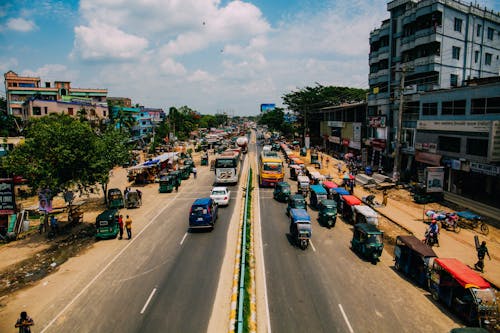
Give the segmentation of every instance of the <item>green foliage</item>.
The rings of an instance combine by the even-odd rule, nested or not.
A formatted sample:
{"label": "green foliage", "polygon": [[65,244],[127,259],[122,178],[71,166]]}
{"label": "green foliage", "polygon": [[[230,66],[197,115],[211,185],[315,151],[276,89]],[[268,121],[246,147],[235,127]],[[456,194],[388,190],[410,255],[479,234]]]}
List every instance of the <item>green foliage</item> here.
{"label": "green foliage", "polygon": [[279,131],[285,135],[287,135],[293,132],[293,127],[289,124],[284,121],[284,112],[282,108],[275,108],[274,110],[268,111],[262,114],[259,120],[258,119],[258,124],[263,125],[267,125],[270,130],[275,131]]}
{"label": "green foliage", "polygon": [[7,103],[5,97],[0,97],[0,137],[16,136],[20,136],[20,129],[17,125],[21,126],[23,123],[21,119],[12,115],[8,115],[7,110]]}
{"label": "green foliage", "polygon": [[51,189],[53,194],[70,189],[88,189],[97,183],[104,184],[109,180],[109,171],[116,165],[128,160],[129,154],[126,144],[128,137],[123,135],[117,130],[110,128],[101,135],[94,133],[87,122],[82,122],[67,115],[52,114],[32,121],[27,130],[25,143],[15,147],[13,151],[3,160],[3,166],[9,174],[21,175],[28,180],[33,192],[46,188]]}

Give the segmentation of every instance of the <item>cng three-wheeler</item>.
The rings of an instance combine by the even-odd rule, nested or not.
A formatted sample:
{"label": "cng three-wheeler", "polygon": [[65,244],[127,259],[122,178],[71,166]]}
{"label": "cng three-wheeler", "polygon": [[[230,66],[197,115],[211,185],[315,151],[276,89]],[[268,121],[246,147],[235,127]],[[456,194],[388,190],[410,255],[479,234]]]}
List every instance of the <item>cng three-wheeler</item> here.
{"label": "cng three-wheeler", "polygon": [[96,239],[116,238],[119,230],[118,221],[119,213],[117,209],[107,209],[96,217],[96,221],[95,225],[96,229]]}
{"label": "cng three-wheeler", "polygon": [[108,199],[108,208],[111,209],[115,209],[124,208],[125,205],[123,195],[120,189],[116,188],[113,188],[108,190],[108,195],[107,193]]}
{"label": "cng three-wheeler", "polygon": [[286,202],[291,193],[291,189],[290,185],[286,182],[277,182],[273,192],[273,197],[278,201],[282,202]]}
{"label": "cng three-wheeler", "polygon": [[176,180],[174,176],[172,174],[168,174],[161,177],[160,176],[159,185],[159,192],[162,193],[170,193],[173,191]]}
{"label": "cng three-wheeler", "polygon": [[321,225],[326,226],[329,228],[334,227],[336,222],[337,210],[337,205],[335,201],[333,200],[328,199],[324,199],[322,200],[321,200],[318,207],[319,207],[318,220]]}
{"label": "cng three-wheeler", "polygon": [[290,195],[288,199],[288,204],[286,210],[287,215],[291,214],[290,213],[290,210],[294,208],[298,208],[302,209],[307,210],[307,205],[304,196],[300,194],[293,194],[295,195]]}
{"label": "cng three-wheeler", "polygon": [[310,205],[313,209],[317,209],[319,204],[321,200],[326,199],[327,199],[327,193],[323,186],[321,185],[311,185],[310,188]]}
{"label": "cng three-wheeler", "polygon": [[311,221],[310,217],[306,210],[302,209],[290,209],[290,234],[298,246],[303,250],[307,249],[312,234]]}
{"label": "cng three-wheeler", "polygon": [[424,243],[416,237],[412,235],[401,235],[396,237],[396,244],[394,250],[394,254],[395,268],[399,271],[413,279],[421,286],[426,288],[430,269],[430,264],[437,256],[433,249]]}
{"label": "cng three-wheeler", "polygon": [[383,232],[379,230],[376,226],[369,224],[364,223],[354,224],[353,235],[351,242],[351,246],[353,250],[368,259],[374,264],[376,264],[382,252],[384,246],[383,241]]}
{"label": "cng three-wheeler", "polygon": [[352,195],[344,195],[340,197],[339,206],[339,210],[345,222],[352,223],[354,220],[354,212],[353,210],[354,206],[361,205],[361,200],[360,200],[356,197]]}

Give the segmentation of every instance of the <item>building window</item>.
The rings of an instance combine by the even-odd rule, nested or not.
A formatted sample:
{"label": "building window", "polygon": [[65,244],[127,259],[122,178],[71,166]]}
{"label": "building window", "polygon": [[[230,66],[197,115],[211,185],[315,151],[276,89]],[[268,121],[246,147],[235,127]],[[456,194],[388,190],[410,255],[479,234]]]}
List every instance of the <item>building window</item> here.
{"label": "building window", "polygon": [[494,33],[494,29],[492,28],[488,28],[487,33],[487,37],[489,40],[493,40]]}
{"label": "building window", "polygon": [[74,111],[73,108],[68,108],[68,114],[70,115],[74,115]]}
{"label": "building window", "polygon": [[41,114],[41,108],[39,107],[33,107],[33,115],[35,115],[40,116]]}
{"label": "building window", "polygon": [[106,112],[107,111],[103,110],[103,117],[106,117]]}
{"label": "building window", "polygon": [[438,104],[436,103],[423,103],[422,108],[423,115],[437,115]]}
{"label": "building window", "polygon": [[491,65],[492,58],[492,54],[488,53],[485,53],[485,65]]}
{"label": "building window", "polygon": [[482,24],[481,26],[481,24],[477,24],[476,36],[479,37],[480,37],[481,33]]}
{"label": "building window", "polygon": [[447,101],[442,103],[442,115],[465,115],[466,100],[456,100],[454,101]]}
{"label": "building window", "polygon": [[453,87],[457,87],[458,85],[458,75],[454,74],[450,74],[450,86]]}
{"label": "building window", "polygon": [[461,138],[459,137],[438,136],[438,149],[441,151],[445,151],[449,152],[460,153]]}
{"label": "building window", "polygon": [[485,98],[480,98],[478,99],[472,99],[471,102],[471,114],[485,114],[486,100]]}
{"label": "building window", "polygon": [[479,51],[475,51],[474,56],[474,62],[477,63],[479,59]]}
{"label": "building window", "polygon": [[453,46],[452,49],[452,58],[455,59],[459,60],[460,58],[460,47]]}
{"label": "building window", "polygon": [[48,107],[44,107],[44,114],[47,115],[48,113]]}
{"label": "building window", "polygon": [[488,114],[500,114],[500,97],[495,97],[493,98],[489,98],[487,99],[486,112]]}
{"label": "building window", "polygon": [[461,32],[462,30],[462,20],[458,18],[455,18],[454,21],[454,30],[458,32]]}
{"label": "building window", "polygon": [[467,138],[466,149],[466,154],[486,157],[488,153],[488,140],[483,139],[471,138]]}

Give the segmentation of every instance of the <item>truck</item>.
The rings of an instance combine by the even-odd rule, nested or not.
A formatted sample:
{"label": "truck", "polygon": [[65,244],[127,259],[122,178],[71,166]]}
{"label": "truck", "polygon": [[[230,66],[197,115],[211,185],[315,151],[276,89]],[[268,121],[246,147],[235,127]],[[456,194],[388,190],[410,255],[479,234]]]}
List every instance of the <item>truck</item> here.
{"label": "truck", "polygon": [[238,137],[236,141],[237,146],[241,148],[242,153],[246,154],[248,150],[248,138],[245,136],[240,136],[242,137]]}

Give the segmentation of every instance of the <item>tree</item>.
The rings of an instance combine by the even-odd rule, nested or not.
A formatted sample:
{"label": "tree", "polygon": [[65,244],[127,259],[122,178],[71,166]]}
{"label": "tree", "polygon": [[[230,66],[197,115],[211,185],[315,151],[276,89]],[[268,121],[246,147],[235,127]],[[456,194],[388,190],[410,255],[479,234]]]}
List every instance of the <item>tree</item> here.
{"label": "tree", "polygon": [[11,136],[18,136],[22,133],[22,128],[20,127],[23,123],[21,118],[13,116],[8,114],[7,107],[7,103],[5,97],[0,97],[0,136],[6,137]]}
{"label": "tree", "polygon": [[285,122],[284,117],[284,110],[278,107],[273,110],[263,113],[258,121],[259,125],[267,125],[270,130],[276,131],[280,131],[283,135],[287,135],[293,133],[293,129],[291,125]]}

